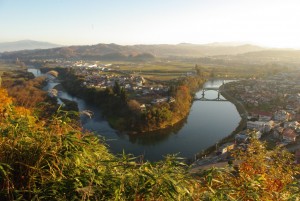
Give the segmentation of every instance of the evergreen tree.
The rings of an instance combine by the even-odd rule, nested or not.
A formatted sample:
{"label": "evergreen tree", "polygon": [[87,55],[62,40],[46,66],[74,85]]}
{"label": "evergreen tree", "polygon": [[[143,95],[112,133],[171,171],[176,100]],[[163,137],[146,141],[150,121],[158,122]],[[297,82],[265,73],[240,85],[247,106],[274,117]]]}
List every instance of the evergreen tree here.
{"label": "evergreen tree", "polygon": [[118,81],[115,81],[113,89],[114,94],[118,96],[121,94],[121,88]]}
{"label": "evergreen tree", "polygon": [[128,96],[125,89],[123,88],[125,87],[122,87],[120,93],[120,98],[122,102],[122,103],[126,103],[128,99]]}

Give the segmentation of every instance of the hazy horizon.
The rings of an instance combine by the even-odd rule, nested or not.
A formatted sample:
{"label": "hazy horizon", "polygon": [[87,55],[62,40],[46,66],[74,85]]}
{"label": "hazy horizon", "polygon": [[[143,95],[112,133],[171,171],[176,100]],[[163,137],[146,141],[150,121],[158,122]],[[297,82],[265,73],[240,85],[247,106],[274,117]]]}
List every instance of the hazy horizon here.
{"label": "hazy horizon", "polygon": [[196,44],[221,43],[236,43],[251,44],[266,47],[300,49],[299,37],[300,29],[298,25],[300,1],[292,0],[281,1],[275,0],[267,0],[263,1],[233,0],[224,1],[220,0],[190,0],[184,1],[172,0],[144,2],[135,0],[121,1],[107,1],[101,0],[97,1],[69,0],[47,0],[39,1],[35,0],[21,1],[0,0],[0,11],[1,25],[0,42],[10,42],[24,40],[42,41],[66,46],[73,45],[92,45],[102,43],[113,43],[123,45],[150,44],[174,44],[187,43]]}

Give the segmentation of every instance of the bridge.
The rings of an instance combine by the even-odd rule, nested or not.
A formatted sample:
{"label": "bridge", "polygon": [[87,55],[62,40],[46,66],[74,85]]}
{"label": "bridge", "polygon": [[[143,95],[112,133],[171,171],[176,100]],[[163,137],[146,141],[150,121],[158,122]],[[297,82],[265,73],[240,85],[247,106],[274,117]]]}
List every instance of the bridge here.
{"label": "bridge", "polygon": [[218,91],[220,90],[219,87],[206,87],[202,89],[203,92],[211,90]]}
{"label": "bridge", "polygon": [[[221,90],[220,87],[204,87],[202,90],[202,97],[200,98],[196,97],[195,96],[194,101],[225,101],[223,102],[227,101],[228,101],[228,100],[220,98],[220,94]],[[216,98],[210,99],[205,97],[205,92],[210,90],[217,91],[218,93]],[[224,80],[223,83],[224,85]]]}
{"label": "bridge", "polygon": [[219,101],[228,102],[228,100],[220,98],[219,97],[214,99],[209,99],[204,97],[198,98],[197,97],[193,99],[195,100],[193,101]]}

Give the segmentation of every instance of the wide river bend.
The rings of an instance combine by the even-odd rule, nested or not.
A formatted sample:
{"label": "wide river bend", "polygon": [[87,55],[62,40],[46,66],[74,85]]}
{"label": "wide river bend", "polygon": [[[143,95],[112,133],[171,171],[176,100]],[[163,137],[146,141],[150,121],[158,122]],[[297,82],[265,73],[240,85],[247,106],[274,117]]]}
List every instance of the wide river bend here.
{"label": "wide river bend", "polygon": [[[234,104],[228,101],[211,101],[218,97],[218,92],[212,89],[222,85],[223,80],[210,80],[205,83],[203,87],[211,89],[204,92],[204,99],[194,101],[188,117],[181,122],[177,124],[174,128],[168,129],[158,132],[146,134],[129,135],[117,131],[111,128],[103,116],[100,109],[86,102],[82,99],[75,97],[64,91],[59,91],[58,97],[68,99],[77,102],[80,111],[85,110],[90,110],[94,113],[92,118],[82,116],[81,121],[84,128],[95,132],[95,134],[103,136],[106,140],[111,152],[117,154],[121,154],[123,150],[136,156],[143,155],[145,160],[158,161],[168,154],[178,154],[178,156],[186,158],[193,158],[195,154],[215,144],[223,138],[229,135],[239,125],[241,118]],[[44,89],[48,90],[60,83],[56,81],[49,81],[47,85]],[[36,76],[42,75],[39,69],[27,69]],[[196,97],[201,98],[203,92],[202,89],[196,93]],[[219,99],[226,99],[220,95]],[[206,99],[209,101],[204,101]]]}

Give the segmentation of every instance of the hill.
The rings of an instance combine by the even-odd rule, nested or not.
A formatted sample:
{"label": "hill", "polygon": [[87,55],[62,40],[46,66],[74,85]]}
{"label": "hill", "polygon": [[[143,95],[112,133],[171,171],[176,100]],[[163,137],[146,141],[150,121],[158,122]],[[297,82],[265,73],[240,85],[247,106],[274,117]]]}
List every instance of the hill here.
{"label": "hill", "polygon": [[123,59],[127,57],[132,59],[132,58],[137,56],[136,60],[137,59],[152,59],[153,57],[157,57],[161,58],[166,57],[201,57],[217,55],[232,55],[264,50],[264,48],[256,46],[251,45],[229,46],[221,46],[201,45],[187,44],[169,45],[165,44],[161,45],[130,45],[125,46],[114,44],[96,44],[98,45],[84,46],[73,46],[56,48],[44,50],[21,51],[15,52],[3,53],[1,57],[8,59],[13,59],[17,58],[26,59],[44,59],[65,58],[88,59],[92,59],[99,60],[103,59],[112,60],[117,59],[115,60]]}
{"label": "hill", "polygon": [[47,49],[51,48],[60,47],[61,45],[54,44],[46,42],[35,41],[31,40],[20,40],[22,41],[10,42],[0,43],[0,52],[6,52],[24,50],[42,49]]}
{"label": "hill", "polygon": [[269,49],[271,50],[266,50],[254,52],[250,52],[238,55],[233,55],[229,57],[219,57],[219,59],[228,60],[226,61],[230,60],[231,63],[258,64],[264,64],[281,65],[285,65],[294,66],[298,67],[300,63],[300,50],[282,49]]}

